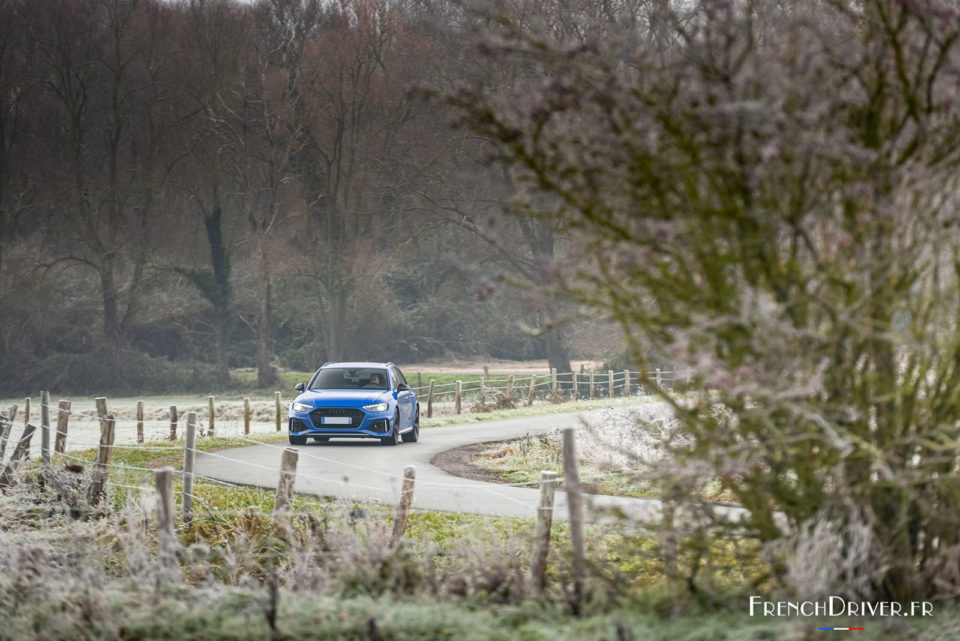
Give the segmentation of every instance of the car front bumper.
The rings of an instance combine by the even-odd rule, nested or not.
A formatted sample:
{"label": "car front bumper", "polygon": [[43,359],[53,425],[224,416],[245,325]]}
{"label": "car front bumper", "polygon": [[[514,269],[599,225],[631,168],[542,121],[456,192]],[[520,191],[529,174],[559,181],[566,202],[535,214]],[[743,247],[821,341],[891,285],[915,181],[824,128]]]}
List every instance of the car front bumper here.
{"label": "car front bumper", "polygon": [[390,435],[392,427],[390,408],[382,412],[370,412],[354,407],[317,407],[308,412],[296,412],[291,410],[288,415],[288,428],[291,435],[306,437],[320,437],[339,436],[379,438]]}

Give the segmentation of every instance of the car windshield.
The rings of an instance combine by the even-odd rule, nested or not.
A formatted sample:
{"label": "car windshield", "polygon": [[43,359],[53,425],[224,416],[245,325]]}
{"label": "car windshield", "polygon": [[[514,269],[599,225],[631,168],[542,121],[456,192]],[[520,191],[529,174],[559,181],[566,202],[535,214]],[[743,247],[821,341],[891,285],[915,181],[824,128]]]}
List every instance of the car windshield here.
{"label": "car windshield", "polygon": [[318,390],[329,389],[355,389],[388,390],[389,388],[386,370],[381,368],[327,368],[319,371],[309,388]]}

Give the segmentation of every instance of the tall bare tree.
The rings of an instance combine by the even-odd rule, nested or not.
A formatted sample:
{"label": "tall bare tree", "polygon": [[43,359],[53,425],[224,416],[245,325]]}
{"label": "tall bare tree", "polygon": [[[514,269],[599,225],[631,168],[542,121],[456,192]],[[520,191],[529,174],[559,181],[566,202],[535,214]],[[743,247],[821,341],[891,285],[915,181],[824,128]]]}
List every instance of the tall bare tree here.
{"label": "tall bare tree", "polygon": [[399,82],[393,70],[409,61],[400,61],[392,54],[404,36],[402,17],[393,4],[382,0],[347,0],[326,10],[320,30],[305,48],[298,77],[296,119],[304,143],[294,159],[307,202],[307,229],[313,261],[312,278],[322,303],[318,308],[328,359],[343,359],[351,338],[356,296],[363,296],[361,285],[366,266],[382,243],[401,242],[404,230],[387,224],[394,207],[388,181],[384,180],[403,148],[397,144],[400,131],[410,117],[412,107],[403,82]]}
{"label": "tall bare tree", "polygon": [[189,139],[184,141],[189,150],[189,157],[181,167],[181,182],[203,225],[209,259],[207,267],[187,267],[178,269],[189,278],[212,307],[211,322],[214,329],[218,378],[223,382],[229,382],[229,359],[228,346],[235,319],[231,278],[234,243],[227,238],[227,219],[238,217],[243,213],[236,197],[241,173],[239,168],[244,140],[244,108],[247,46],[250,34],[249,11],[228,0],[188,0],[184,6],[188,20],[184,26],[187,45],[181,53],[180,63],[184,69],[190,69],[188,89],[194,115],[184,130]]}

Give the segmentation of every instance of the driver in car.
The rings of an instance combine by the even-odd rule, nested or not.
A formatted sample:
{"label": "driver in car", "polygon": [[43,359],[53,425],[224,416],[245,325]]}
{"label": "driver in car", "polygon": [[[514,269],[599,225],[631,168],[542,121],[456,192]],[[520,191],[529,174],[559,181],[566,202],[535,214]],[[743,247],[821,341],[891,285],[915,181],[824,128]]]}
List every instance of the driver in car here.
{"label": "driver in car", "polygon": [[363,387],[368,388],[379,388],[381,385],[380,375],[375,372],[370,374],[368,383]]}

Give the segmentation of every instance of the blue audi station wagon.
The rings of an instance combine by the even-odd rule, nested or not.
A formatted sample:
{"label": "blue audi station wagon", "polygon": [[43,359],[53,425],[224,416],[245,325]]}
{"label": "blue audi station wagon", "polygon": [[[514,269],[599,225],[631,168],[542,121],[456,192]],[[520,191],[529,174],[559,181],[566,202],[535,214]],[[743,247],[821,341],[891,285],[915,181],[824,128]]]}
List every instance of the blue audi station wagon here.
{"label": "blue audi station wagon", "polygon": [[401,438],[404,442],[417,442],[419,438],[419,405],[417,397],[396,365],[391,363],[355,362],[331,362],[323,365],[306,385],[300,383],[295,387],[300,393],[291,403],[289,413],[289,443],[303,446],[309,437],[321,443],[333,437],[378,438],[383,444],[396,445]]}

